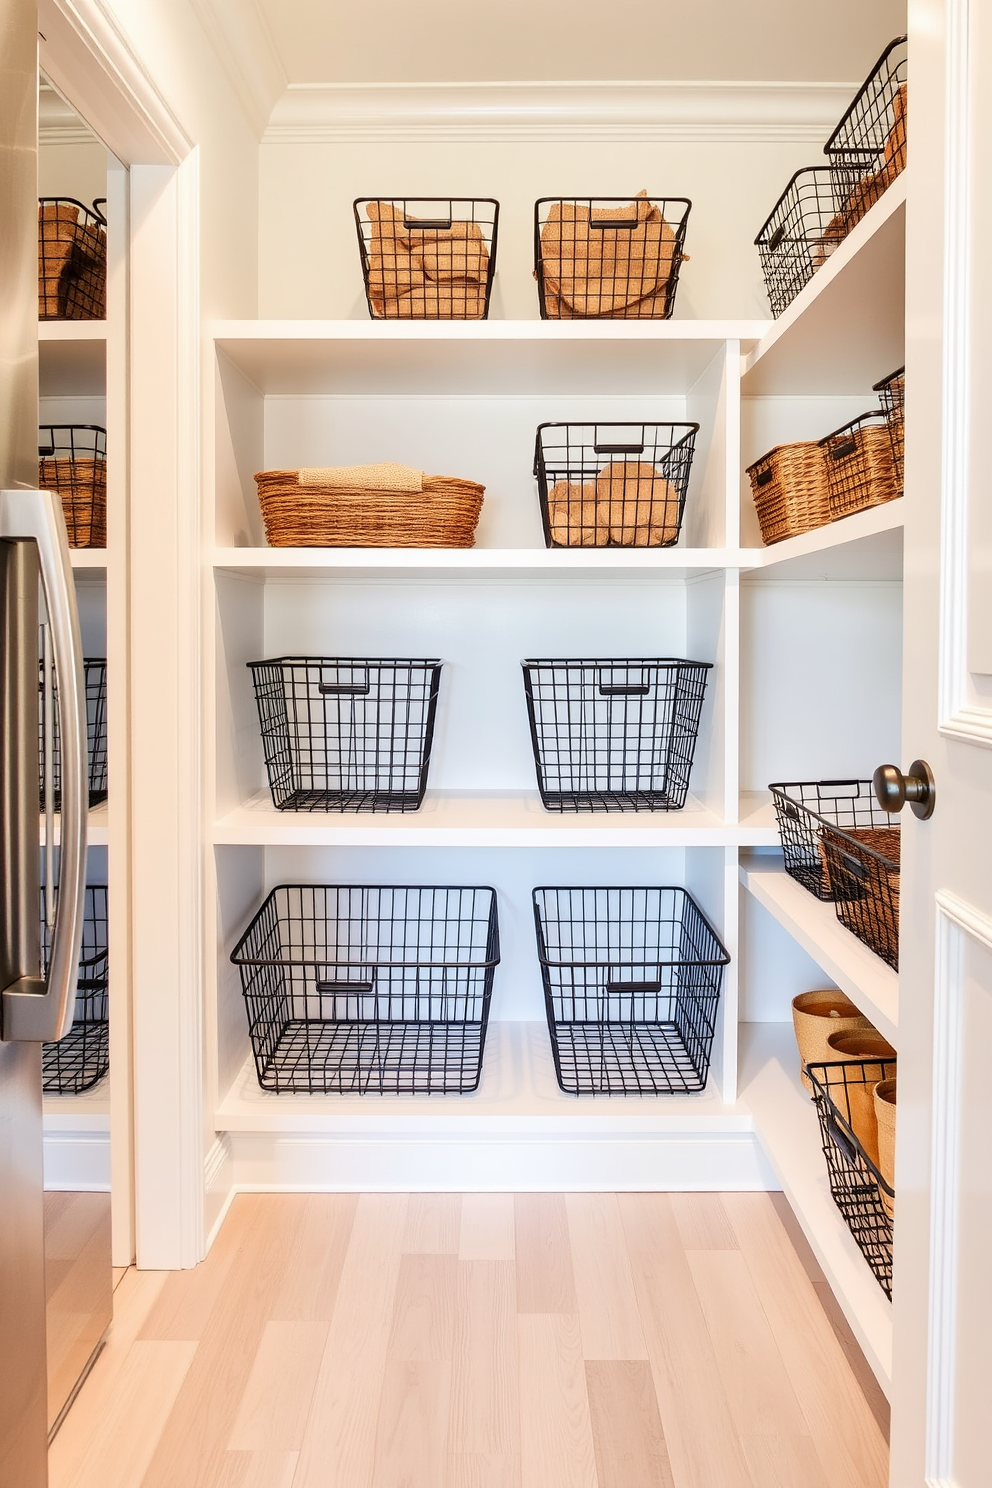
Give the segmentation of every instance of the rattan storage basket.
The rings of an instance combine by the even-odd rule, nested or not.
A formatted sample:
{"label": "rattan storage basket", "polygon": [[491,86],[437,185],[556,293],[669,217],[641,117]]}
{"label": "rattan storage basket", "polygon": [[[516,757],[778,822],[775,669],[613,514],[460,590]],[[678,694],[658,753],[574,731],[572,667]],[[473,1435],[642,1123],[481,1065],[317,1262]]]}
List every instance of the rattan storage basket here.
{"label": "rattan storage basket", "polygon": [[869,411],[819,441],[824,454],[832,520],[888,502],[901,494],[896,480],[892,443],[886,415],[878,411]]}
{"label": "rattan storage basket", "polygon": [[41,425],[39,429],[39,488],[57,491],[60,496],[70,548],[106,548],[106,430],[100,426],[84,425]]}
{"label": "rattan storage basket", "polygon": [[473,545],[485,488],[478,483],[453,477],[423,475],[418,489],[397,485],[396,467],[351,467],[368,474],[369,484],[343,470],[272,470],[254,475],[268,544],[273,547],[430,547],[467,548]]}
{"label": "rattan storage basket", "polygon": [[905,368],[900,368],[874,385],[873,390],[879,394],[879,401],[886,415],[892,448],[894,472],[898,493],[902,495],[904,476],[904,413],[905,391]]}
{"label": "rattan storage basket", "polygon": [[764,542],[769,545],[823,526],[832,520],[824,452],[820,444],[811,440],[775,447],[747,469]]}
{"label": "rattan storage basket", "polygon": [[40,198],[38,256],[39,320],[105,319],[106,312],[106,221],[101,212],[102,200],[94,201],[92,210],[72,198]]}

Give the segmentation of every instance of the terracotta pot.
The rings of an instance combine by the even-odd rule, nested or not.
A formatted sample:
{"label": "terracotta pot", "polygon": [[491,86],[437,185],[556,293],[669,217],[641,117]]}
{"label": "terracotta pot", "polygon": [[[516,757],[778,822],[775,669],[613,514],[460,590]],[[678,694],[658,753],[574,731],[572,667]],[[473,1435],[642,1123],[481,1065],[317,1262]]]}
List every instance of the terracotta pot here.
{"label": "terracotta pot", "polygon": [[825,1062],[833,1057],[827,1043],[828,1036],[837,1033],[871,1029],[871,1023],[844,994],[834,989],[805,992],[792,999],[792,1011],[795,1034],[799,1050],[802,1081],[807,1089],[812,1089],[806,1070],[807,1063]]}
{"label": "terracotta pot", "polygon": [[[878,1134],[879,1170],[887,1185],[894,1190],[894,1161],[896,1114],[896,1078],[890,1078],[876,1084],[874,1088],[874,1099]],[[883,1205],[890,1217],[894,1216],[894,1199],[880,1188],[880,1195]]]}
{"label": "terracotta pot", "polygon": [[879,1161],[878,1131],[873,1090],[876,1084],[888,1078],[890,1072],[883,1067],[881,1061],[893,1061],[897,1051],[874,1029],[867,1031],[832,1034],[828,1039],[828,1058],[838,1062],[851,1061],[860,1065],[854,1080],[847,1084],[839,1083],[831,1087],[831,1095],[840,1112],[848,1121],[866,1155],[877,1169]]}

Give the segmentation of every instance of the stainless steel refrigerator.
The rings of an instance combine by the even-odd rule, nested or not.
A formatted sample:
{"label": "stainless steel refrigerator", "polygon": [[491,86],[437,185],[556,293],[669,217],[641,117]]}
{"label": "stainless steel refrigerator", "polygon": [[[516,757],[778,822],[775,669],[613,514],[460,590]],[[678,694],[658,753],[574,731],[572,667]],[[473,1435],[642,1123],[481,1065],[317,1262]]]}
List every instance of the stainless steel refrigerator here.
{"label": "stainless steel refrigerator", "polygon": [[[84,907],[87,791],[86,720],[80,635],[65,526],[58,496],[38,490],[37,98],[37,12],[34,0],[0,0],[0,990],[0,1488],[43,1488],[47,1481],[47,1445],[52,1417],[46,1362],[45,1198],[43,1184],[42,1042],[61,1039],[71,1026]],[[51,767],[56,692],[60,723],[61,809],[57,850],[52,790],[45,792],[44,845],[39,851],[39,719],[43,720],[41,758]],[[48,916],[50,941],[48,977],[41,975],[41,917]]]}

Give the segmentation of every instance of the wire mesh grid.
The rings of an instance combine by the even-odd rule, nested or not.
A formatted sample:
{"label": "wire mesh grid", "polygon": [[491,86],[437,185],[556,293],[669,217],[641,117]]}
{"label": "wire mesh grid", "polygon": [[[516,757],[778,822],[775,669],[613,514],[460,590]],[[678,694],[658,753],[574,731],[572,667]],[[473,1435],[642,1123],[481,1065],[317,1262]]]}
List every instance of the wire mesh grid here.
{"label": "wire mesh grid", "polygon": [[706,1085],[723,972],[730,958],[690,894],[678,887],[564,888],[538,887],[533,894],[536,936],[557,1079],[563,1092],[578,1095],[692,1093]]}
{"label": "wire mesh grid", "polygon": [[888,1296],[892,1295],[893,1221],[883,1202],[883,1193],[892,1204],[895,1196],[855,1131],[870,1135],[874,1118],[873,1085],[896,1075],[896,1060],[870,1059],[807,1065],[818,1118],[832,1196],[878,1282]]}
{"label": "wire mesh grid", "polygon": [[258,1081],[263,1090],[348,1094],[447,1094],[472,1092],[479,1085],[499,939],[495,890],[485,887],[335,886],[280,885],[269,895],[230,958],[240,969]]}
{"label": "wire mesh grid", "polygon": [[822,843],[826,872],[829,878],[837,916],[841,923],[894,969],[898,969],[899,959],[900,877],[900,832],[897,826],[857,831],[845,831],[824,822],[822,830]]}
{"label": "wire mesh grid", "polygon": [[[86,658],[83,663],[85,704],[87,717],[88,801],[91,808],[107,799],[108,791],[107,710],[107,664],[104,658]],[[61,811],[60,726],[57,683],[53,667],[52,676],[52,693],[55,705],[53,712],[53,804],[56,811]],[[39,793],[41,810],[45,807],[43,690],[44,682],[44,663],[39,663]]]}
{"label": "wire mesh grid", "polygon": [[429,197],[394,199],[361,198],[353,202],[367,301],[371,318],[432,320],[445,319],[479,320],[487,318],[496,260],[499,207],[494,199]]}
{"label": "wire mesh grid", "polygon": [[872,390],[878,393],[881,406],[886,416],[892,448],[893,464],[898,494],[902,494],[904,478],[904,415],[905,393],[905,367],[898,369],[874,385]]}
{"label": "wire mesh grid", "polygon": [[780,316],[824,264],[850,231],[850,224],[838,201],[833,174],[828,167],[811,167],[796,171],[755,239],[770,304],[774,317]]}
{"label": "wire mesh grid", "polygon": [[[105,886],[87,886],[86,891],[73,1023],[63,1040],[42,1044],[43,1090],[49,1094],[79,1094],[93,1087],[107,1074],[109,1067],[109,1020],[108,997],[109,979],[107,890]],[[47,976],[50,952],[50,933],[41,905],[43,973]]]}
{"label": "wire mesh grid", "polygon": [[426,790],[442,663],[436,660],[283,657],[248,664],[252,673],[267,772],[273,803],[278,810],[315,811],[344,810],[381,812],[417,810]]}
{"label": "wire mesh grid", "polygon": [[557,811],[648,811],[681,809],[685,804],[710,664],[670,658],[638,660],[524,660],[522,669],[539,790],[545,808]]}
{"label": "wire mesh grid", "polygon": [[70,548],[101,548],[106,546],[106,429],[93,425],[46,425],[39,426],[39,487],[59,492]]}
{"label": "wire mesh grid", "polygon": [[39,320],[103,320],[106,315],[106,220],[101,209],[106,203],[104,198],[94,201],[91,209],[75,199],[64,197],[40,197],[39,204],[38,279],[39,283]]}
{"label": "wire mesh grid", "polygon": [[824,147],[834,174],[836,191],[848,215],[859,219],[905,168],[907,157],[908,46],[906,37],[899,37],[888,45]]}
{"label": "wire mesh grid", "polygon": [[770,785],[784,857],[786,871],[816,897],[825,901],[833,900],[835,893],[823,846],[824,826],[839,827],[847,833],[886,833],[898,837],[899,827],[892,827],[892,817],[877,804],[871,780],[846,779],[795,783],[778,782]]}
{"label": "wire mesh grid", "polygon": [[632,201],[629,197],[544,198],[534,203],[535,267],[542,319],[603,318],[670,318],[673,312],[691,202],[686,198],[663,197],[649,198],[644,192]]}
{"label": "wire mesh grid", "polygon": [[887,416],[882,412],[874,410],[861,415],[823,438],[820,443],[824,453],[831,516],[833,520],[886,502],[901,494],[895,475],[892,440]]}
{"label": "wire mesh grid", "polygon": [[543,423],[537,429],[534,472],[538,484],[545,541],[548,547],[618,547],[673,546],[679,539],[698,429],[696,423],[629,423],[611,421],[593,424]]}

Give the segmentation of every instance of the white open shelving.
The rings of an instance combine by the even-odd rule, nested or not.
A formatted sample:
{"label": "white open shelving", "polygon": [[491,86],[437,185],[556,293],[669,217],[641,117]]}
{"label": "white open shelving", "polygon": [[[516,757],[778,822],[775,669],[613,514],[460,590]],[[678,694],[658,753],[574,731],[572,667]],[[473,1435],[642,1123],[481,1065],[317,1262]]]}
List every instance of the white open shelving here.
{"label": "white open shelving", "polygon": [[[898,978],[781,870],[767,780],[800,777],[811,728],[822,751],[881,749],[899,723],[891,697],[872,707],[874,676],[858,618],[826,635],[823,617],[860,603],[886,617],[902,573],[902,501],[894,501],[767,549],[741,537],[751,518],[743,448],[767,425],[795,419],[824,433],[872,402],[871,385],[901,362],[905,180],[878,202],[779,321],[376,323],[357,321],[221,322],[212,327],[217,358],[214,529],[204,551],[208,623],[206,774],[212,783],[209,935],[218,948],[209,1018],[208,1085],[232,1183],[250,1187],[365,1186],[760,1186],[782,1183],[882,1384],[891,1370],[890,1309],[830,1198],[813,1109],[793,1074],[788,999],[767,967],[777,1022],[741,1025],[737,959],[740,887],[894,1039],[898,1028]],[[373,1098],[264,1094],[257,1084],[231,948],[270,887],[293,873],[305,880],[425,882],[500,881],[504,961],[497,976],[481,1090],[467,1097]],[[658,1100],[571,1098],[557,1089],[536,972],[530,904],[519,883],[568,882],[587,882],[686,882],[731,951],[706,1093]],[[266,787],[247,660],[309,653],[439,655],[447,661],[430,787],[421,811],[396,815],[276,812]],[[714,662],[689,802],[682,813],[570,815],[542,809],[529,760],[518,661],[524,655],[689,655]],[[701,425],[682,539],[668,550],[551,550],[543,547],[531,468],[535,424],[565,418],[690,418]],[[488,493],[473,550],[269,548],[265,545],[252,476],[256,470],[390,458],[485,479]],[[824,725],[797,712],[787,647],[792,633],[811,638],[804,688],[831,647]],[[754,630],[751,595],[788,605],[795,622]],[[472,693],[472,654],[493,682]],[[808,778],[846,770],[807,762]],[[766,711],[756,718],[747,701],[757,687]],[[488,695],[505,701],[506,730]],[[772,636],[768,656],[754,636]]]}

